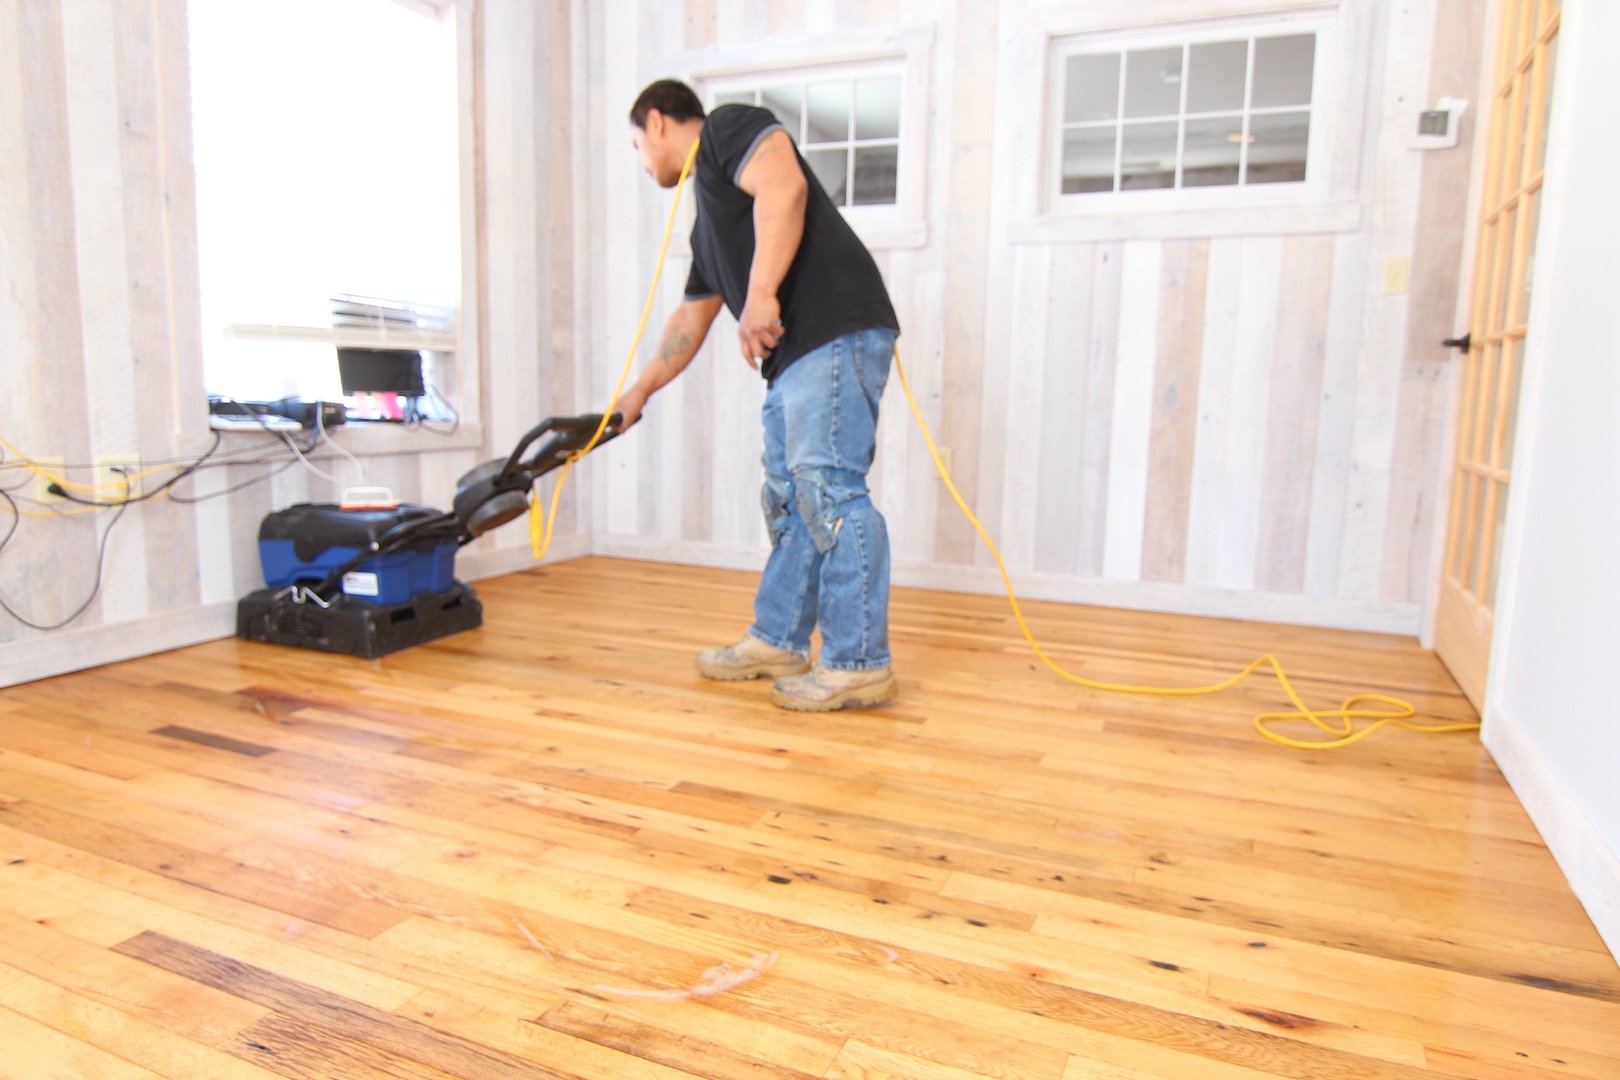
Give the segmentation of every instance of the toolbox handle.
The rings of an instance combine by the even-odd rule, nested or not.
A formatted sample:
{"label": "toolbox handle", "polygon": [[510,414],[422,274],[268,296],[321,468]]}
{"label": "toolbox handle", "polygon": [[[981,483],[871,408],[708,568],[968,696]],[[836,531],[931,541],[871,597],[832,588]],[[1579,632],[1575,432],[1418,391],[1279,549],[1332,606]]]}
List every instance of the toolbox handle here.
{"label": "toolbox handle", "polygon": [[391,487],[353,487],[343,489],[339,504],[340,510],[356,510],[397,509],[400,502],[394,497]]}

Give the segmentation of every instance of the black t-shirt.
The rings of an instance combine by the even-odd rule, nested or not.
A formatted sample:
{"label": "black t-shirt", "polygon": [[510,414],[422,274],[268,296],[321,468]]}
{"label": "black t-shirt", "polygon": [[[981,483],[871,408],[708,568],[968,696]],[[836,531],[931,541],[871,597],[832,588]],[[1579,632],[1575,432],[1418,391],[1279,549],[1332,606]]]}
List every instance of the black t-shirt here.
{"label": "black t-shirt", "polygon": [[[794,147],[808,186],[803,239],[778,292],[785,335],[761,368],[766,380],[774,380],[793,360],[851,331],[885,328],[899,330],[898,321],[875,262]],[[693,259],[685,296],[690,299],[720,294],[732,314],[739,317],[744,305],[755,248],[754,199],[736,185],[741,173],[760,143],[774,130],[784,130],[771,112],[754,106],[726,105],[715,109],[706,119],[693,172],[697,214],[691,236]]]}

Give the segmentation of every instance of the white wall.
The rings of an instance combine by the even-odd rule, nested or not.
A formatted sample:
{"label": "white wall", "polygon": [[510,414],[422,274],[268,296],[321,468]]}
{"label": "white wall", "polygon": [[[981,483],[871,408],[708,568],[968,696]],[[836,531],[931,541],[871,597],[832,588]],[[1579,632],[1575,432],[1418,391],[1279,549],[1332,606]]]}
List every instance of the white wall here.
{"label": "white wall", "polygon": [[[901,351],[930,426],[954,455],[956,482],[998,540],[1021,595],[1118,606],[1416,634],[1429,588],[1451,356],[1439,343],[1453,327],[1473,126],[1456,149],[1423,153],[1406,145],[1419,110],[1442,95],[1473,96],[1485,23],[1478,0],[1103,0],[1063,5],[1031,0],[795,0],[767,5],[723,0],[628,0],[586,5],[577,77],[589,103],[586,172],[593,378],[603,394],[620,366],[649,278],[669,197],[642,176],[628,146],[625,110],[647,81],[827,62],[854,55],[906,56],[924,104],[904,138],[926,141],[922,205],[913,227],[867,236],[902,321]],[[1080,222],[1044,217],[1037,199],[1048,44],[1059,35],[1123,31],[1287,10],[1337,13],[1321,132],[1331,147],[1324,203],[1308,214],[1238,211],[1095,215]],[[731,319],[723,314],[698,360],[655,404],[612,467],[592,468],[592,546],[607,553],[740,567],[762,564],[767,547],[757,509],[760,381],[736,359]],[[890,379],[871,487],[890,525],[898,584],[999,592],[1001,580],[937,478],[896,381]],[[675,246],[654,327],[677,298],[688,262]],[[1410,259],[1411,289],[1388,293],[1381,280],[1387,260]]]}
{"label": "white wall", "polygon": [[[1024,595],[1170,610],[1414,632],[1429,575],[1425,522],[1432,518],[1447,358],[1436,342],[1451,325],[1467,148],[1426,156],[1400,145],[1416,103],[1475,81],[1479,19],[1472,0],[1339,0],[1346,34],[1366,38],[1342,85],[1355,104],[1334,135],[1349,151],[1327,232],[1214,229],[1169,235],[1046,238],[1018,205],[1040,93],[1027,62],[1053,32],[1303,4],[1306,0],[1104,0],[1070,7],[1023,0],[803,0],[766,6],[725,0],[524,3],[469,0],[459,6],[469,129],[462,176],[473,192],[462,222],[476,270],[463,302],[474,435],[455,446],[395,447],[370,460],[374,477],[406,497],[442,502],[460,471],[500,450],[541,415],[600,407],[622,362],[647,283],[668,196],[644,181],[627,146],[625,108],[646,80],[757,59],[811,57],[873,45],[911,50],[925,95],[916,134],[928,143],[923,220],[875,253],[900,309],[911,376],[942,444],[955,448],[957,480],[1000,539]],[[0,322],[9,346],[1,429],[28,452],[80,460],[137,446],[149,458],[203,446],[182,5],[141,0],[43,0],[0,10],[0,108],[3,246]],[[706,355],[656,406],[636,438],[608,448],[580,474],[576,494],[593,493],[579,531],[568,500],[561,548],[750,567],[766,550],[756,505],[760,381],[730,357],[724,318]],[[254,532],[270,508],[330,493],[298,471],[199,508],[143,503],[114,531],[104,595],[70,630],[41,635],[0,619],[0,684],[229,633],[232,599],[258,584]],[[946,498],[892,380],[873,488],[890,519],[900,583],[997,590],[1000,581]],[[96,531],[82,519],[26,523],[0,561],[0,587],[38,618],[64,613],[88,588]],[[526,538],[516,526],[466,551],[466,567],[492,573],[528,565]],[[1412,258],[1411,293],[1386,295],[1378,274],[1386,258]],[[686,268],[674,257],[655,329]],[[229,469],[214,489],[247,477]]]}
{"label": "white wall", "polygon": [[[209,444],[202,370],[184,2],[177,0],[0,0],[0,434],[31,456],[81,462],[114,455],[155,460],[199,454]],[[480,461],[508,453],[513,442],[545,415],[574,412],[581,352],[575,348],[573,115],[554,104],[568,98],[575,32],[569,0],[539,4],[466,0],[457,9],[464,119],[461,176],[471,191],[462,222],[470,274],[456,382],[466,423],[455,440],[398,432],[340,430],[334,437],[365,457],[367,483],[387,485],[402,499],[447,505],[457,477]],[[299,469],[194,507],[157,499],[131,507],[109,537],[105,580],[93,605],[64,630],[38,633],[0,614],[0,687],[234,633],[234,599],[262,584],[255,533],[266,512],[300,501],[333,499],[337,487]],[[98,540],[110,518],[106,512],[63,519],[24,518],[0,558],[0,594],[34,622],[51,623],[71,613],[93,587]],[[527,531],[515,524],[466,548],[457,569],[467,579],[532,566]],[[589,542],[578,530],[577,483],[561,507],[553,556],[578,555]],[[218,492],[262,474],[264,466],[236,465],[201,475],[194,493]],[[325,452],[318,463],[344,476]],[[0,505],[0,536],[12,522]]]}
{"label": "white wall", "polygon": [[1620,38],[1620,6],[1609,0],[1565,0],[1546,165],[1547,175],[1513,487],[1508,510],[1497,625],[1486,704],[1484,738],[1613,952],[1620,954],[1620,698],[1612,678],[1620,652],[1620,537],[1620,365],[1615,361],[1614,263],[1620,216],[1614,193],[1620,158],[1611,104],[1620,98],[1620,66],[1613,62],[1612,43]]}

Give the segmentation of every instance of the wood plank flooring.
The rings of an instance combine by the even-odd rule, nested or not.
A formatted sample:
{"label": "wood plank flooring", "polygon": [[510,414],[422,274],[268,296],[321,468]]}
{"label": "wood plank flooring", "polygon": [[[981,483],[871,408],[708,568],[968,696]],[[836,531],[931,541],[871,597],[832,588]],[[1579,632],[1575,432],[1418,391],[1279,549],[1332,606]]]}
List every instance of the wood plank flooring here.
{"label": "wood plank flooring", "polygon": [[[1264,677],[1217,697],[1179,700],[1100,695],[1063,684],[1032,659],[1001,599],[897,590],[891,612],[902,698],[884,711],[806,717],[772,709],[763,683],[709,684],[693,674],[694,650],[732,639],[749,621],[752,574],[592,558],[480,584],[485,627],[374,662],[228,640],[0,692],[0,1077],[479,1077],[1110,1080],[1153,1078],[1620,1077],[1620,973],[1477,738],[1386,731],[1348,750],[1305,754],[1259,740],[1249,720],[1282,700]],[[1052,656],[1081,674],[1130,682],[1200,684],[1275,650],[1309,701],[1329,706],[1356,689],[1410,696],[1429,718],[1471,719],[1471,709],[1436,660],[1407,639],[1031,603],[1031,622]]]}

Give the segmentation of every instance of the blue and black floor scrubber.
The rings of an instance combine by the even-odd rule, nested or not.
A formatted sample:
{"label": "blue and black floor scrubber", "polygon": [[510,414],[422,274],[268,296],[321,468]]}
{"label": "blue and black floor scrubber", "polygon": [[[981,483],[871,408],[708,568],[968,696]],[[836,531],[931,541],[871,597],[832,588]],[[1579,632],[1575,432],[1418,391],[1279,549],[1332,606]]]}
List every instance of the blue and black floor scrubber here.
{"label": "blue and black floor scrubber", "polygon": [[[372,658],[481,625],[482,607],[471,587],[455,579],[454,558],[459,547],[526,512],[532,483],[587,447],[602,421],[600,413],[547,419],[526,434],[507,458],[487,461],[460,477],[450,513],[415,504],[347,509],[337,504],[298,504],[269,514],[261,524],[258,546],[267,586],[244,597],[237,607],[237,637]],[[596,446],[615,438],[622,419],[614,413]]]}

